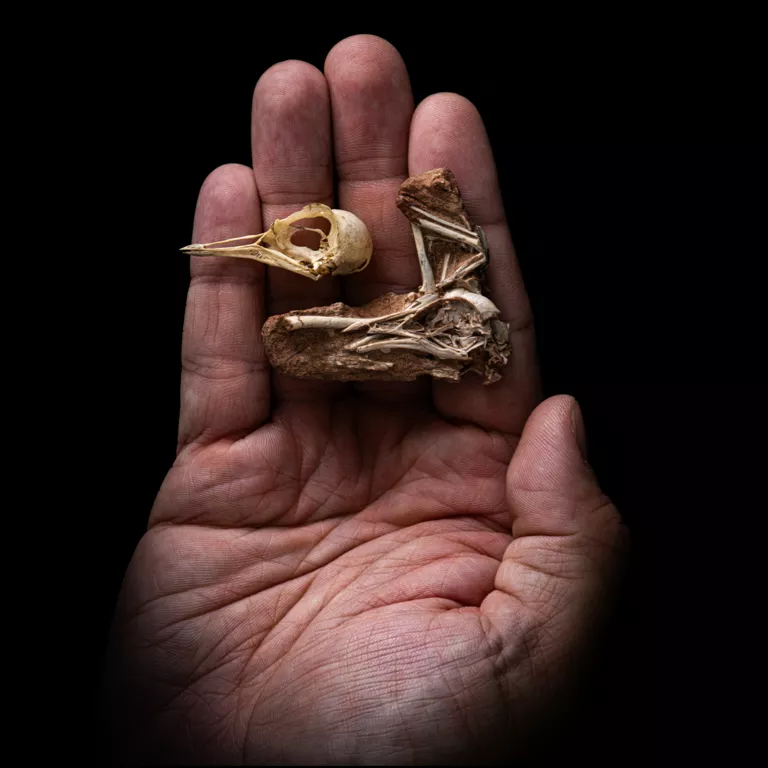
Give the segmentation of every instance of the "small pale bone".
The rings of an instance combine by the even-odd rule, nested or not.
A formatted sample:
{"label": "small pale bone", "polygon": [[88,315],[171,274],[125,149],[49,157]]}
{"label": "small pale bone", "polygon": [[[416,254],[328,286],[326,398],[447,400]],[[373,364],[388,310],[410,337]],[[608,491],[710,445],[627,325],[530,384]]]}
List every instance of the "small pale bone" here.
{"label": "small pale bone", "polygon": [[336,359],[335,363],[337,367],[342,367],[352,369],[362,369],[374,371],[386,371],[391,369],[395,365],[391,362],[383,361],[376,361],[360,355],[356,356],[349,356],[345,358]]}
{"label": "small pale bone", "polygon": [[462,232],[453,230],[451,228],[424,218],[418,222],[423,228],[438,233],[446,238],[460,242],[470,246],[476,247],[480,246],[480,238],[477,236],[470,236],[466,235]]}
{"label": "small pale bone", "polygon": [[287,315],[283,319],[293,331],[304,328],[311,328],[333,330],[344,330],[357,322],[357,318],[349,318],[330,316]]}
{"label": "small pale bone", "polygon": [[381,316],[366,318],[355,318],[353,323],[342,332],[347,333],[351,333],[365,328],[373,323],[378,323],[401,318],[406,322],[423,310],[436,305],[439,303],[439,295],[435,293],[418,297],[406,309],[396,312]]}
{"label": "small pale bone", "polygon": [[[347,332],[354,332],[376,324],[402,317],[410,318],[441,302],[440,296],[435,295],[431,301],[421,303],[417,300],[408,308],[402,311],[383,316],[366,318],[327,316],[299,315],[284,315],[283,320],[292,330],[298,330],[304,328],[312,328],[332,330],[343,330]],[[498,316],[499,310],[491,300],[481,294],[458,288],[445,292],[442,299],[465,301],[474,307],[483,321]]]}
{"label": "small pale bone", "polygon": [[[360,271],[370,263],[373,248],[371,236],[365,224],[355,215],[348,211],[333,209],[323,204],[313,203],[283,219],[277,219],[267,232],[256,235],[249,235],[208,243],[190,245],[180,250],[195,256],[225,256],[252,259],[275,267],[282,268],[315,280],[325,275],[345,275]],[[319,247],[315,249],[293,243],[291,238],[302,229],[317,233],[320,237]],[[296,225],[300,220],[323,218],[331,225],[327,236],[322,229]]]}
{"label": "small pale bone", "polygon": [[491,300],[479,293],[474,293],[464,289],[457,288],[448,291],[442,296],[446,299],[455,299],[464,301],[470,303],[477,311],[482,321],[498,316],[499,310]]}
{"label": "small pale bone", "polygon": [[367,344],[356,347],[356,352],[367,352],[377,350],[387,351],[397,349],[403,349],[421,352],[432,355],[438,358],[445,359],[464,360],[468,359],[468,354],[460,350],[452,350],[424,339],[415,340],[405,339],[387,339],[379,341],[374,341]]}
{"label": "small pale bone", "polygon": [[420,226],[412,221],[412,228],[420,269],[422,276],[421,292],[431,294],[435,292],[435,282],[432,268],[427,255],[424,239]]}
{"label": "small pale bone", "polygon": [[441,288],[449,284],[454,283],[460,280],[465,276],[484,264],[486,262],[486,258],[484,254],[480,253],[474,257],[466,261],[462,266],[455,270],[451,276],[444,281],[441,281],[440,286]]}
{"label": "small pale bone", "polygon": [[411,209],[415,211],[422,216],[446,227],[453,228],[471,237],[475,237],[475,233],[468,229],[460,225],[431,213],[419,207],[411,205]]}

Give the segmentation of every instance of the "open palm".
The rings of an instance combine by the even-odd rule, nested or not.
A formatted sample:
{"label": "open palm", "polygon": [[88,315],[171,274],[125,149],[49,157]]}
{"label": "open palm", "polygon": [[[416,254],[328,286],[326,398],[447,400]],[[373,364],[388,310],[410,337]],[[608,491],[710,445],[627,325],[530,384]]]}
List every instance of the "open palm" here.
{"label": "open palm", "polygon": [[[128,759],[193,763],[415,763],[490,759],[524,741],[569,677],[601,612],[624,539],[619,518],[581,456],[582,418],[571,397],[552,398],[541,405],[530,311],[507,229],[491,152],[481,119],[470,102],[450,93],[431,96],[414,111],[405,65],[395,50],[382,39],[359,35],[332,49],[323,73],[303,62],[284,62],[265,72],[254,91],[252,168],[228,165],[211,173],[199,195],[193,240],[203,242],[263,231],[274,221],[314,201],[349,210],[364,219],[374,239],[373,263],[358,276],[314,281],[239,259],[193,258],[183,345],[182,406],[178,457],[159,492],[147,532],[137,548],[123,586],[112,632],[109,678],[117,748]],[[265,316],[342,300],[355,306],[385,292],[417,288],[419,273],[409,224],[394,206],[397,190],[404,177],[442,166],[454,171],[472,221],[484,227],[489,241],[491,296],[512,328],[512,356],[501,382],[485,387],[477,376],[455,384],[435,382],[349,384],[292,380],[270,371],[259,336]]]}

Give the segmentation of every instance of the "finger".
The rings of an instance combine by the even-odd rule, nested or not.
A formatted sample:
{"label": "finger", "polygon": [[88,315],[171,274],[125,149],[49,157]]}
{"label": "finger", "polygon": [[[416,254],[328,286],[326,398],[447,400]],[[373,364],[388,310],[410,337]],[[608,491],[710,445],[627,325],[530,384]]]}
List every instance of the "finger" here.
{"label": "finger", "polygon": [[[286,61],[272,67],[261,76],[254,90],[252,118],[252,151],[254,172],[261,202],[264,228],[270,227],[276,218],[283,218],[312,202],[333,205],[333,189],[330,109],[327,84],[322,73],[310,64],[299,61]],[[277,268],[269,268],[267,275],[268,290],[267,303],[269,315],[333,302],[339,298],[339,283],[328,277],[317,281]]]}
{"label": "finger", "polygon": [[[259,80],[254,90],[252,120],[252,149],[254,173],[261,201],[264,229],[270,227],[276,218],[282,218],[313,202],[333,206],[333,182],[330,107],[327,83],[323,74],[316,68],[305,62],[291,60],[275,65],[265,72]],[[326,276],[317,281],[277,268],[268,268],[267,273],[267,306],[269,315],[281,314],[291,310],[327,305],[341,299],[339,280]],[[299,399],[334,394],[340,387],[332,383],[300,381],[274,374],[275,394],[281,398]]]}
{"label": "finger", "polygon": [[495,589],[480,606],[494,632],[505,641],[510,654],[523,643],[537,659],[532,657],[533,669],[545,667],[550,683],[565,669],[565,662],[577,658],[601,618],[606,614],[627,553],[628,536],[616,509],[602,491],[584,456],[584,427],[580,409],[573,398],[559,395],[540,404],[528,420],[507,474],[507,498],[512,521],[513,540],[506,551],[496,576]]}
{"label": "finger", "polygon": [[395,205],[398,189],[407,175],[409,125],[413,110],[413,99],[406,67],[397,50],[383,39],[368,35],[360,35],[345,39],[332,49],[325,62],[325,72],[331,94],[335,159],[338,176],[339,202],[341,207],[351,211],[364,220],[373,238],[374,256],[369,267],[358,275],[349,276],[344,284],[347,296],[352,303],[364,303],[389,290],[411,290],[418,287],[419,275],[410,225]]}
{"label": "finger", "polygon": [[[269,414],[269,375],[260,332],[263,315],[264,266],[245,259],[192,257],[190,262],[191,278],[187,299],[182,346],[182,377],[179,450],[193,441],[210,440],[246,433],[263,422]],[[202,185],[197,202],[193,232],[193,242],[208,242],[259,232],[261,225],[260,205],[251,169],[241,165],[225,165],[212,172]]]}
{"label": "finger", "polygon": [[502,319],[511,324],[511,357],[500,381],[492,385],[484,385],[478,377],[469,374],[458,384],[435,382],[433,388],[435,405],[445,416],[474,422],[483,427],[519,435],[528,416],[539,399],[539,375],[535,349],[531,310],[507,225],[492,151],[481,117],[471,102],[455,94],[435,94],[419,105],[412,119],[409,152],[409,171],[413,176],[434,168],[447,167],[455,174],[470,220],[485,229],[491,258],[488,270],[490,296],[500,309]]}
{"label": "finger", "polygon": [[[360,216],[369,228],[374,246],[372,262],[363,272],[345,278],[345,294],[348,304],[360,305],[390,291],[403,292],[417,289],[421,280],[410,224],[395,206],[398,189],[407,176],[409,127],[413,109],[413,98],[407,71],[401,56],[391,44],[381,38],[369,35],[359,35],[345,39],[332,49],[325,62],[325,72],[331,96],[335,160],[338,177],[339,206]],[[429,382],[421,381],[413,384],[367,383],[358,387],[386,398],[429,393]]]}

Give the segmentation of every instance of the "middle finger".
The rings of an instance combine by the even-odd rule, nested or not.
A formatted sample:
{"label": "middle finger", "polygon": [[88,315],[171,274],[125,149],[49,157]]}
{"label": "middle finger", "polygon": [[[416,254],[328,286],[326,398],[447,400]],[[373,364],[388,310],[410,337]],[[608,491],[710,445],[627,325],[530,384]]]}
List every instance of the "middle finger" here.
{"label": "middle finger", "polygon": [[419,273],[410,224],[395,205],[398,189],[407,176],[409,128],[414,106],[407,70],[401,56],[391,44],[375,36],[359,35],[342,41],[333,48],[326,59],[325,72],[331,96],[335,158],[338,175],[339,207],[352,211],[366,223],[373,239],[374,251],[370,265],[359,274],[349,276],[345,281],[345,293],[350,304],[360,305],[388,291],[402,291],[418,289]]}
{"label": "middle finger", "polygon": [[[360,273],[345,278],[345,297],[348,305],[359,306],[386,292],[402,293],[419,289],[420,275],[410,223],[396,206],[397,193],[408,172],[408,145],[409,129],[414,106],[407,70],[401,56],[389,42],[371,35],[359,35],[345,39],[332,49],[325,62],[325,72],[331,97],[335,162],[337,167],[339,207],[353,212],[366,223],[373,239],[373,257],[369,266]],[[426,395],[429,391],[429,382],[422,380],[413,383],[367,382],[356,386],[368,392],[397,398],[407,395]]]}

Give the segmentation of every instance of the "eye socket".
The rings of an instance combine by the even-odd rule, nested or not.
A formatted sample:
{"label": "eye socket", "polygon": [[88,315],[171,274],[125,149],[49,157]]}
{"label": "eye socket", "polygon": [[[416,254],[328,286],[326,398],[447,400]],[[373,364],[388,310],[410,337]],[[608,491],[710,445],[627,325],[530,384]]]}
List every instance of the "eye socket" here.
{"label": "eye socket", "polygon": [[290,242],[294,245],[301,247],[307,247],[313,250],[319,250],[322,240],[320,232],[310,230],[321,230],[326,236],[330,233],[331,227],[330,221],[323,217],[313,217],[315,218],[301,219],[291,223],[291,228],[295,230],[290,238]]}
{"label": "eye socket", "polygon": [[309,230],[297,230],[291,235],[290,242],[294,245],[300,247],[306,247],[315,250],[319,250],[322,238],[321,234],[315,231]]}

